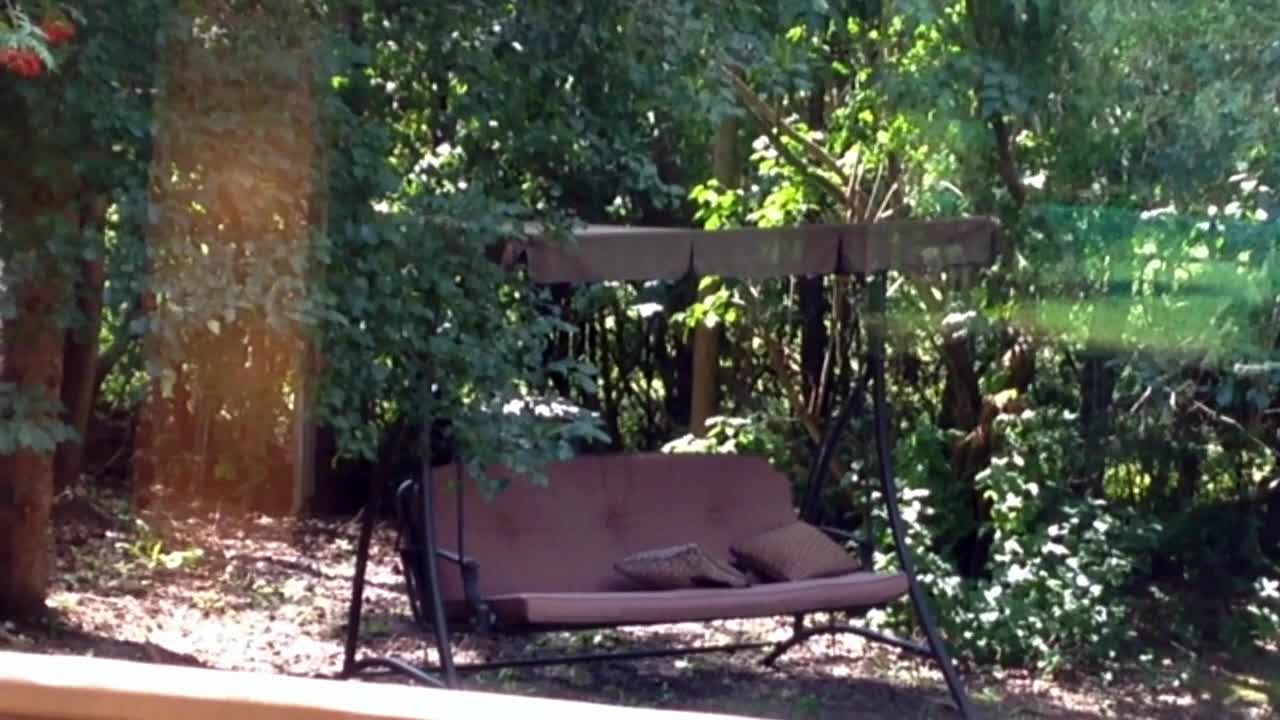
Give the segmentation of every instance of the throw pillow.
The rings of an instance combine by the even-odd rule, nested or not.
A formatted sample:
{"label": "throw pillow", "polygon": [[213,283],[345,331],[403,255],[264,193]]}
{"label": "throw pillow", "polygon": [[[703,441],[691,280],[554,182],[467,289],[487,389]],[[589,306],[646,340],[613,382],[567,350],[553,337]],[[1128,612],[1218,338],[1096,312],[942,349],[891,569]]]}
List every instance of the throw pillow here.
{"label": "throw pillow", "polygon": [[695,542],[635,553],[615,562],[615,568],[624,575],[648,588],[663,590],[710,586],[731,587],[745,587],[748,583],[747,578],[731,566],[708,555]]}
{"label": "throw pillow", "polygon": [[736,542],[730,548],[738,564],[772,581],[788,581],[848,574],[860,570],[860,562],[819,529],[800,520],[793,522]]}

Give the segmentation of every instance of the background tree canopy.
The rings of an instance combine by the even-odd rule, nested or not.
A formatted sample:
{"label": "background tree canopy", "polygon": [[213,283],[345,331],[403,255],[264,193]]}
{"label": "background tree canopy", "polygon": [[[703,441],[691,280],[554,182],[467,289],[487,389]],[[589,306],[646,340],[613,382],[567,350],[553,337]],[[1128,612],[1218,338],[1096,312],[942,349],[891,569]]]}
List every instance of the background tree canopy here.
{"label": "background tree canopy", "polygon": [[[1159,627],[1187,646],[1248,643],[1280,631],[1280,384],[1275,183],[1280,172],[1280,12],[1269,2],[946,0],[540,2],[306,2],[88,0],[68,3],[0,2],[0,319],[0,481],[0,614],[37,608],[47,579],[46,532],[54,488],[126,482],[143,503],[174,495],[277,511],[354,509],[369,483],[402,473],[426,436],[436,457],[536,470],[547,459],[608,448],[762,452],[795,476],[800,494],[817,439],[861,373],[863,281],[801,277],[788,282],[688,281],[535,288],[492,262],[492,247],[531,220],[562,228],[573,220],[717,227],[988,213],[1005,222],[1014,251],[983,275],[893,278],[890,295],[898,461],[919,553],[948,635],[971,659],[1046,666],[1131,659],[1144,628]],[[868,443],[851,443],[834,456],[823,508],[828,518],[857,522],[875,465]],[[848,437],[870,437],[860,418]]]}

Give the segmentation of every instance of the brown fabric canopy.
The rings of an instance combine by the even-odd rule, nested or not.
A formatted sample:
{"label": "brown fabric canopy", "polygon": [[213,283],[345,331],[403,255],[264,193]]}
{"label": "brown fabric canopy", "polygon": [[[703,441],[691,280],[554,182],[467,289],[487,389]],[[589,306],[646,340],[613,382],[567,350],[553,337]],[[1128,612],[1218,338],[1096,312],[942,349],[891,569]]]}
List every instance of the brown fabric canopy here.
{"label": "brown fabric canopy", "polygon": [[1000,225],[988,217],[935,220],[911,220],[839,225],[814,225],[779,228],[746,228],[712,231],[690,229],[592,225],[575,233],[568,243],[547,237],[534,228],[526,239],[510,243],[504,256],[508,264],[526,263],[532,280],[540,283],[678,279],[689,273],[755,279],[801,275],[847,274],[885,270],[924,271],[993,264],[1000,251]]}

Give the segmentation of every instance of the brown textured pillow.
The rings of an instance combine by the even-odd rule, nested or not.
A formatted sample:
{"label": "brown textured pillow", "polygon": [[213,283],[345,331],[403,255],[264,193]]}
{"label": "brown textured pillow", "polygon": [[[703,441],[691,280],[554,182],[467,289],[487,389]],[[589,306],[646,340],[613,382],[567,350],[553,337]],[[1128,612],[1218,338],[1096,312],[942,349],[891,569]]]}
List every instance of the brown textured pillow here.
{"label": "brown textured pillow", "polygon": [[787,581],[847,574],[860,569],[860,563],[842,547],[819,529],[805,522],[799,520],[736,542],[730,548],[738,564],[774,581]]}
{"label": "brown textured pillow", "polygon": [[747,578],[734,568],[708,555],[695,542],[636,553],[614,563],[620,573],[649,588],[662,590],[709,586],[745,587],[748,583]]}

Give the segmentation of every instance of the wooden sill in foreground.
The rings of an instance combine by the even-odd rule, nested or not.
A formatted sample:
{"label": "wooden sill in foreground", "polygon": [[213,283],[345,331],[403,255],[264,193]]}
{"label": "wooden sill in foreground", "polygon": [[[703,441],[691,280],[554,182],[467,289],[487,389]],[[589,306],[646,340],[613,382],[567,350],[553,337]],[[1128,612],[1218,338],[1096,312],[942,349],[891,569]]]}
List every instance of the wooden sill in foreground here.
{"label": "wooden sill in foreground", "polygon": [[566,701],[520,697],[468,691],[450,691],[391,684],[312,679],[256,673],[226,671],[79,657],[0,652],[0,720],[297,720],[485,720],[492,718],[579,720],[602,718],[610,720],[710,720],[727,716],[625,708]]}

